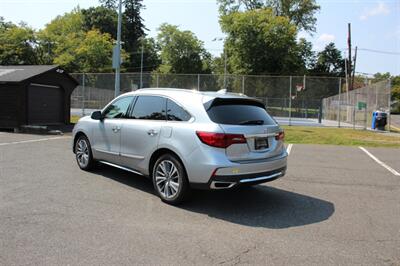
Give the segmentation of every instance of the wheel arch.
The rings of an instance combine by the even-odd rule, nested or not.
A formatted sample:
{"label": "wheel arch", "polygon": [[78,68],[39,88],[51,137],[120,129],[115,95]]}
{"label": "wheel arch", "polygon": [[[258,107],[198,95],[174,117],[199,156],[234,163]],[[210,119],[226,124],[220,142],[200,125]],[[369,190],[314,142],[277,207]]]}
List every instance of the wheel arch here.
{"label": "wheel arch", "polygon": [[74,137],[73,144],[73,153],[75,153],[75,151],[76,143],[79,138],[79,137],[84,136],[87,138],[89,137],[82,131],[78,131],[75,135]]}
{"label": "wheel arch", "polygon": [[150,158],[148,168],[149,172],[149,176],[151,179],[153,168],[155,163],[159,157],[165,154],[171,154],[177,158],[180,162],[182,165],[187,177],[187,172],[185,164],[179,155],[174,151],[168,148],[160,148],[153,152],[153,153]]}

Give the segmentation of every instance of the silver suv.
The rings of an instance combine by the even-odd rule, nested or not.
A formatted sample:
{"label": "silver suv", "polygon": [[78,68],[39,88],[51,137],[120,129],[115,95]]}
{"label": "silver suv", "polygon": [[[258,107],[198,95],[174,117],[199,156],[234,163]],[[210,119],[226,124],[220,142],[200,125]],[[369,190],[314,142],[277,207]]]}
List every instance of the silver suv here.
{"label": "silver suv", "polygon": [[188,195],[191,189],[229,189],[244,185],[252,185],[276,179],[285,175],[287,160],[287,154],[283,143],[284,133],[277,123],[268,114],[262,102],[244,95],[221,92],[202,92],[178,89],[143,89],[118,96],[102,110],[93,112],[91,116],[81,118],[73,129],[73,148],[79,168],[89,170],[98,162],[127,170],[151,178],[157,193],[164,202],[175,204],[183,201]]}

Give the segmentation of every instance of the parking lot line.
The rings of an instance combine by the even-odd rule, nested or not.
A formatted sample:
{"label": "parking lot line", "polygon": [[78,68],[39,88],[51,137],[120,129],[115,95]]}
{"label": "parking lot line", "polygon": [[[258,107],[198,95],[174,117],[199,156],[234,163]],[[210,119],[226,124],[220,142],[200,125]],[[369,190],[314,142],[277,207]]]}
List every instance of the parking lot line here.
{"label": "parking lot line", "polygon": [[4,143],[0,143],[0,146],[5,146],[10,145],[21,144],[28,143],[39,142],[53,140],[62,139],[71,138],[68,136],[65,136],[61,137],[57,137],[49,138],[37,139],[29,140],[19,141]]}
{"label": "parking lot line", "polygon": [[294,144],[288,144],[287,151],[288,155],[290,155],[293,145]]}
{"label": "parking lot line", "polygon": [[388,171],[397,176],[400,176],[400,173],[399,173],[395,170],[383,162],[381,161],[367,150],[365,148],[361,147],[358,147],[363,151],[370,157],[380,165],[388,170]]}

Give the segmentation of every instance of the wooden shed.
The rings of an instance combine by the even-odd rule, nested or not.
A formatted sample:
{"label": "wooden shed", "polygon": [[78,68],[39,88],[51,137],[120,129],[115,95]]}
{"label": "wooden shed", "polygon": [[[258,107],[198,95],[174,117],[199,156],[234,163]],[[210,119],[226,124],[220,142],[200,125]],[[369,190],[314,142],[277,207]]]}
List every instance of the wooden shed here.
{"label": "wooden shed", "polygon": [[37,65],[33,66],[17,65],[15,66],[0,66],[0,128],[18,128],[24,125],[38,125],[42,126],[68,124],[70,120],[70,97],[72,92],[78,84],[77,81],[56,65]]}

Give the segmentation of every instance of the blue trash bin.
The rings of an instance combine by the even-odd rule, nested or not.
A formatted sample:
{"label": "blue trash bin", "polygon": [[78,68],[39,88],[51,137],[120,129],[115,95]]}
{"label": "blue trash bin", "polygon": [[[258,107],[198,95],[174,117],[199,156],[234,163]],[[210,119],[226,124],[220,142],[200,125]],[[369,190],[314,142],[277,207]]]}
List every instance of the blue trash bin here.
{"label": "blue trash bin", "polygon": [[376,122],[377,112],[375,112],[377,111],[373,112],[372,117],[372,122],[371,127],[372,129],[376,129]]}

